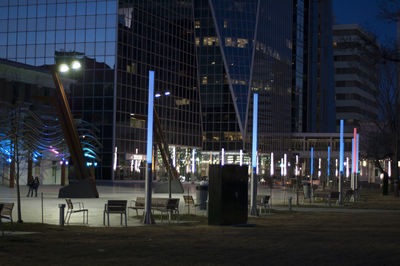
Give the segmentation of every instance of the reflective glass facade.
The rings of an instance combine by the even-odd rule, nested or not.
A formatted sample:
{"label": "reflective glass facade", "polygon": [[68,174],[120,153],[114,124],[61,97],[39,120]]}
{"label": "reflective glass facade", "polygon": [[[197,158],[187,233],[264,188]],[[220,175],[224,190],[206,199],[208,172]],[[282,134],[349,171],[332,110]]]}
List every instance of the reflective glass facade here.
{"label": "reflective glass facade", "polygon": [[203,146],[205,150],[231,150],[249,149],[252,125],[252,100],[254,91],[259,92],[259,120],[258,124],[259,138],[259,148],[261,152],[270,152],[274,148],[281,149],[283,142],[282,137],[290,133],[291,113],[291,88],[292,76],[291,71],[292,53],[291,49],[292,29],[292,1],[255,1],[200,0],[195,2],[195,26],[197,53],[199,60],[200,88],[203,118]]}
{"label": "reflective glass facade", "polygon": [[147,104],[148,70],[155,70],[156,88],[157,92],[170,91],[170,96],[157,98],[156,105],[169,144],[194,147],[201,147],[201,129],[193,30],[193,17],[191,1],[144,1],[140,0],[126,1],[109,0],[105,1],[95,0],[0,0],[0,57],[34,66],[51,65],[66,58],[78,55],[83,61],[84,69],[77,73],[64,74],[79,81],[71,88],[70,104],[74,115],[94,124],[99,128],[102,147],[101,161],[96,170],[96,178],[110,180],[142,178],[140,160],[135,161],[137,171],[133,171],[133,155],[145,155],[145,124]]}

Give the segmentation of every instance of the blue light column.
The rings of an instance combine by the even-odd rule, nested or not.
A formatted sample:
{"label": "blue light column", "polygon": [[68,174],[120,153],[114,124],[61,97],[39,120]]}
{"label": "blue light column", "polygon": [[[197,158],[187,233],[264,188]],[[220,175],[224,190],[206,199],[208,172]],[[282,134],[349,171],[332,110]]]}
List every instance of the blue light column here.
{"label": "blue light column", "polygon": [[146,162],[147,160],[146,169],[146,173],[145,180],[146,178],[145,187],[145,210],[143,216],[143,224],[155,224],[154,219],[151,212],[151,196],[152,174],[152,158],[153,136],[153,123],[154,89],[154,71],[149,71],[149,76],[148,99],[148,107],[147,130],[147,145]]}
{"label": "blue light column", "polygon": [[251,215],[256,216],[258,216],[258,212],[256,206],[257,184],[256,172],[257,164],[257,138],[258,108],[258,94],[254,92],[253,107],[253,124],[252,145],[252,164],[251,185]]}
{"label": "blue light column", "polygon": [[311,160],[310,165],[310,201],[312,200],[313,196],[313,180],[312,182],[313,178],[313,152],[314,150],[312,146],[311,148],[311,155],[310,162]]}
{"label": "blue light column", "polygon": [[339,204],[342,204],[342,198],[343,180],[343,171],[344,153],[344,145],[343,136],[344,120],[340,120],[340,146],[339,165],[339,170],[340,172],[338,185],[339,195]]}
{"label": "blue light column", "polygon": [[328,150],[327,163],[327,183],[329,187],[330,181],[330,158],[331,148],[332,147],[328,146]]}
{"label": "blue light column", "polygon": [[358,183],[359,167],[359,134],[357,134],[356,139],[356,176],[355,189],[358,189]]}

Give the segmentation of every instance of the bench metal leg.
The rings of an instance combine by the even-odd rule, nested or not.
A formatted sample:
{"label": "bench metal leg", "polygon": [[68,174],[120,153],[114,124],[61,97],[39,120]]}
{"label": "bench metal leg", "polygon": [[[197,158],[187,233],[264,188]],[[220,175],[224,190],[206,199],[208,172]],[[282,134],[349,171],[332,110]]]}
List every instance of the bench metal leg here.
{"label": "bench metal leg", "polygon": [[127,228],[127,217],[125,212],[125,225]]}
{"label": "bench metal leg", "polygon": [[109,213],[107,211],[107,224],[109,227]]}

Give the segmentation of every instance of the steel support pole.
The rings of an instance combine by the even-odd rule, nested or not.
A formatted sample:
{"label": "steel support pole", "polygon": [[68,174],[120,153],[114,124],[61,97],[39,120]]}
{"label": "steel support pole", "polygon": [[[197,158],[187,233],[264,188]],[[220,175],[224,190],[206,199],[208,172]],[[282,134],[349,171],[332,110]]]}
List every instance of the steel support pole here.
{"label": "steel support pole", "polygon": [[258,212],[256,205],[257,189],[257,180],[256,167],[254,167],[252,168],[251,179],[251,213],[249,213],[253,216],[257,216],[259,215]]}

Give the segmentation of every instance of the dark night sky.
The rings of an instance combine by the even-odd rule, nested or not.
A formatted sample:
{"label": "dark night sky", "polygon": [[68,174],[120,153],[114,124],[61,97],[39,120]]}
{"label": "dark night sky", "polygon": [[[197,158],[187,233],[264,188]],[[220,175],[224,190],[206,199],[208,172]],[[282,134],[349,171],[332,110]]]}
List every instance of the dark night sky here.
{"label": "dark night sky", "polygon": [[380,43],[385,43],[391,40],[395,40],[396,36],[396,25],[393,23],[389,23],[377,17],[379,12],[378,7],[376,0],[333,0],[333,12],[336,18],[336,24],[359,24],[365,29],[376,34]]}

